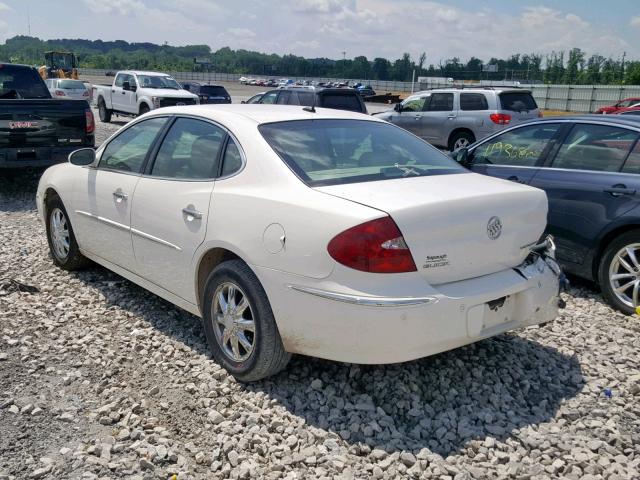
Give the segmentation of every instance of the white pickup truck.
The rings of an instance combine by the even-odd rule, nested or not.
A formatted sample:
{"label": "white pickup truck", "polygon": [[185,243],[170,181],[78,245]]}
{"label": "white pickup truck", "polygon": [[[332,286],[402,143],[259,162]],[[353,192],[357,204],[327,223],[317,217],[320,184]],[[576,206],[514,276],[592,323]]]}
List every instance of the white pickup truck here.
{"label": "white pickup truck", "polygon": [[199,104],[199,97],[183,89],[179,83],[169,75],[163,73],[139,71],[119,71],[114,78],[113,85],[94,85],[92,98],[98,108],[100,120],[104,122],[110,122],[112,114],[131,116],[141,115],[153,109],[169,106]]}

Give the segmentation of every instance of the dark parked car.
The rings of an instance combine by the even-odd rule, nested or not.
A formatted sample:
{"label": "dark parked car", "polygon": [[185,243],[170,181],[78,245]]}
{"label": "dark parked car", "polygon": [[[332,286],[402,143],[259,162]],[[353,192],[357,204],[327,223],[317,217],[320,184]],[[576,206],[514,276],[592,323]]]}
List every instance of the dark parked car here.
{"label": "dark parked car", "polygon": [[310,106],[345,110],[363,113],[367,114],[367,110],[361,96],[354,89],[321,88],[305,87],[290,87],[282,89],[267,91],[257,103],[264,104],[276,104]]}
{"label": "dark parked car", "polygon": [[376,95],[376,93],[370,85],[363,85],[356,87],[356,91],[364,98],[371,97]]}
{"label": "dark parked car", "polygon": [[95,126],[93,114],[86,100],[53,98],[37,70],[30,66],[0,63],[0,170],[5,168],[45,167],[58,163],[65,162],[72,151],[84,147],[93,147],[95,142],[94,135]]}
{"label": "dark parked car", "polygon": [[232,103],[230,95],[224,87],[225,86],[208,84],[204,85],[196,82],[189,82],[185,83],[181,83],[184,89],[196,95],[200,98],[200,104],[227,104]]}
{"label": "dark parked car", "polygon": [[[640,300],[640,117],[619,115],[586,115],[571,117],[552,117],[517,125],[480,141],[453,154],[457,160],[475,172],[502,178],[540,188],[546,191],[549,200],[548,231],[556,238],[558,259],[567,273],[598,282],[607,301],[616,308],[628,314],[633,313]],[[508,234],[509,226],[504,224],[503,233]]]}

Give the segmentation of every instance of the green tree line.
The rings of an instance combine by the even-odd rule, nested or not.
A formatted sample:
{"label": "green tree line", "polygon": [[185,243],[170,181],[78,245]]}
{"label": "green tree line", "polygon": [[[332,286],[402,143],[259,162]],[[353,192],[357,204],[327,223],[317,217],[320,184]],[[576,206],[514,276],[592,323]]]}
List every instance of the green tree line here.
{"label": "green tree line", "polygon": [[128,68],[170,71],[188,71],[210,68],[194,63],[194,59],[210,61],[214,71],[241,74],[279,76],[347,78],[410,81],[413,75],[452,78],[459,80],[510,80],[568,84],[640,84],[640,62],[609,58],[596,54],[588,56],[579,48],[546,54],[515,54],[505,59],[492,58],[485,62],[475,56],[466,61],[456,57],[432,63],[427,63],[427,53],[422,53],[416,60],[407,53],[394,60],[378,57],[371,60],[364,56],[358,56],[352,59],[307,58],[291,54],[279,55],[224,47],[214,51],[207,45],[172,46],[149,43],[130,43],[122,40],[112,41],[73,39],[43,40],[27,36],[15,36],[0,45],[0,61],[38,65],[44,61],[44,52],[50,50],[72,51],[78,55],[81,67],[118,70]]}

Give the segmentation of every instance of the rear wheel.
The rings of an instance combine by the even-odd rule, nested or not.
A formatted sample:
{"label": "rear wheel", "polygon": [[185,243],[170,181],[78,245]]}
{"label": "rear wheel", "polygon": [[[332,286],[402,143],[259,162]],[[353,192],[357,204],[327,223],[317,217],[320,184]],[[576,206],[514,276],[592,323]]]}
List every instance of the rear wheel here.
{"label": "rear wheel", "polygon": [[46,223],[47,239],[54,263],[61,268],[71,271],[81,269],[87,267],[91,262],[81,254],[70,222],[65,208],[61,200],[58,196],[54,196],[46,203]]}
{"label": "rear wheel", "polygon": [[104,123],[108,123],[111,121],[112,111],[106,108],[106,104],[105,104],[104,100],[101,99],[98,104],[99,116],[100,120]]}
{"label": "rear wheel", "polygon": [[468,147],[470,145],[475,142],[475,138],[473,134],[469,132],[461,131],[453,134],[450,139],[448,147],[450,151],[455,151],[459,149]]}
{"label": "rear wheel", "polygon": [[213,270],[208,279],[205,289],[203,303],[203,318],[206,337],[214,359],[238,380],[247,382],[254,381],[273,375],[285,368],[291,356],[284,348],[266,293],[252,270],[242,260],[232,260],[221,263]]}
{"label": "rear wheel", "polygon": [[599,265],[598,278],[604,297],[610,305],[626,314],[634,314],[636,306],[640,305],[640,230],[632,230],[621,235],[612,241],[606,248]]}

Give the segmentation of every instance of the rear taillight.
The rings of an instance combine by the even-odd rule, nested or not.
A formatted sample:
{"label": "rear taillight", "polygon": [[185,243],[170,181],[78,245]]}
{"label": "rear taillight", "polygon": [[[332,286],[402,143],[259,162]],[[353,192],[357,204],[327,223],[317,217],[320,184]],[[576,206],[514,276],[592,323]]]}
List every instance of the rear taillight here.
{"label": "rear taillight", "polygon": [[94,116],[91,110],[87,109],[86,111],[85,109],[86,127],[86,133],[89,134],[93,133],[95,130],[95,123]]}
{"label": "rear taillight", "polygon": [[494,114],[490,114],[490,119],[491,119],[493,123],[500,125],[506,125],[510,123],[511,119],[511,115],[507,114],[497,113],[492,113]]}
{"label": "rear taillight", "polygon": [[335,236],[329,243],[327,249],[332,258],[343,265],[357,270],[374,273],[395,273],[412,272],[417,270],[409,249],[399,229],[393,220],[388,216],[355,226]]}
{"label": "rear taillight", "polygon": [[55,95],[58,96],[66,96],[65,92],[61,90],[55,90]]}

